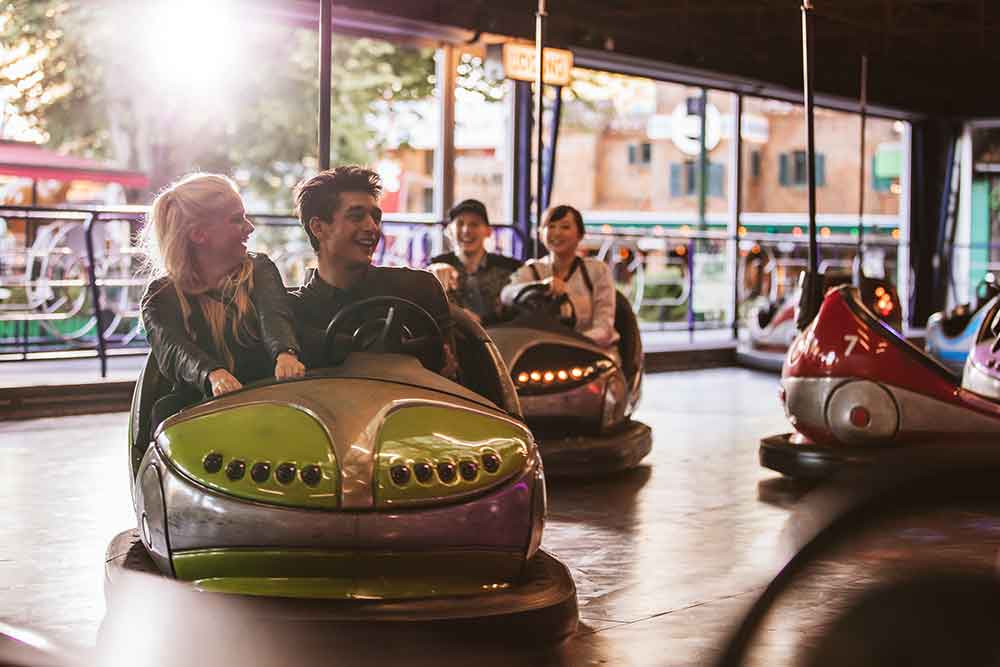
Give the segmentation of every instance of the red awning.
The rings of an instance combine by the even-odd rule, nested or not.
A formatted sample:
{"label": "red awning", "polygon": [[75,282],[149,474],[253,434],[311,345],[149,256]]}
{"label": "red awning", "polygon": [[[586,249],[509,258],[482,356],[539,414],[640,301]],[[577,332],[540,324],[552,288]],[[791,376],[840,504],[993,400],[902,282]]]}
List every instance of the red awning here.
{"label": "red awning", "polygon": [[0,175],[13,176],[34,179],[53,179],[63,181],[83,180],[106,183],[118,183],[127,188],[143,189],[148,187],[149,180],[145,173],[116,169],[94,160],[61,154],[43,148],[36,144],[12,141],[0,141]]}

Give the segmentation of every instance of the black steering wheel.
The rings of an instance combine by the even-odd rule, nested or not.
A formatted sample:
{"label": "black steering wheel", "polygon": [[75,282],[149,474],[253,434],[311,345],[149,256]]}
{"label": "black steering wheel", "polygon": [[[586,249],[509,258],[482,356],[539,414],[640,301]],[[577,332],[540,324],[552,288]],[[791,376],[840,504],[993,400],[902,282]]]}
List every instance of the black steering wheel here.
{"label": "black steering wheel", "polygon": [[998,294],[1000,294],[1000,287],[995,274],[988,271],[977,285],[976,290],[976,300],[975,309],[977,310],[983,306],[988,301]]}
{"label": "black steering wheel", "polygon": [[335,365],[343,362],[351,352],[358,351],[407,354],[416,357],[429,371],[440,372],[444,365],[444,339],[438,323],[424,308],[410,301],[401,298],[385,296],[368,298],[347,306],[334,316],[326,329],[324,347],[328,363]]}
{"label": "black steering wheel", "polygon": [[577,320],[575,309],[572,302],[566,293],[554,298],[549,292],[549,284],[541,283],[531,283],[522,288],[513,299],[513,306],[524,311],[538,313],[543,313],[549,316],[570,328],[574,328]]}

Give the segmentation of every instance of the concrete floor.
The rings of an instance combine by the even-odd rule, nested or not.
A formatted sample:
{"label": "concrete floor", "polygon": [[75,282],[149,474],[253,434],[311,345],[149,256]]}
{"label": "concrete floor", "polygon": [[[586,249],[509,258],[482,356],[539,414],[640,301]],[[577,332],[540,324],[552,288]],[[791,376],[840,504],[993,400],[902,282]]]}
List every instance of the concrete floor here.
{"label": "concrete floor", "polygon": [[[800,502],[801,491],[783,484],[757,464],[757,439],[788,428],[776,398],[776,376],[730,368],[647,376],[639,417],[654,428],[654,447],[644,466],[614,478],[585,483],[552,481],[549,491],[549,515],[543,546],[569,565],[578,588],[581,624],[578,633],[560,645],[536,650],[517,664],[702,665],[710,663],[737,619],[774,572],[784,553],[777,542],[791,508]],[[0,424],[0,621],[28,627],[77,645],[93,645],[104,613],[103,564],[105,549],[115,533],[133,526],[125,461],[127,414],[111,414]],[[784,632],[772,644],[785,656],[794,633]],[[768,653],[757,664],[777,664]]]}

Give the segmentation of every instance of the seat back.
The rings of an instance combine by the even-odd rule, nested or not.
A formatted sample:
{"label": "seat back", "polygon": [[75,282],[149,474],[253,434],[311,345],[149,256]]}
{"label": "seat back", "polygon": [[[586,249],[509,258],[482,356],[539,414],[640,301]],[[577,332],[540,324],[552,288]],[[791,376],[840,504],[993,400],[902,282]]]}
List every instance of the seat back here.
{"label": "seat back", "polygon": [[638,387],[644,367],[644,357],[640,332],[637,319],[629,301],[621,292],[616,290],[615,315],[614,326],[619,335],[618,348],[624,373],[629,387],[634,389]]}
{"label": "seat back", "polygon": [[451,305],[450,309],[454,327],[455,352],[460,369],[462,385],[471,390],[485,397],[510,414],[520,417],[521,411],[518,397],[508,369],[495,345],[481,325],[468,316],[464,309]]}
{"label": "seat back", "polygon": [[133,395],[130,412],[129,441],[129,462],[133,481],[152,436],[151,418],[153,405],[171,390],[171,385],[161,374],[154,355],[150,352],[137,380]]}

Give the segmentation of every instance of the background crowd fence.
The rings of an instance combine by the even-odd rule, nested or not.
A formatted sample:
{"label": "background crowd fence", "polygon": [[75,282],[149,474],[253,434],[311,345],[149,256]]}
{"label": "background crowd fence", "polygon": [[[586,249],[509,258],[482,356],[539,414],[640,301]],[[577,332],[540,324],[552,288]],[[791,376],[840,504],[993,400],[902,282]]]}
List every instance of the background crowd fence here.
{"label": "background crowd fence", "polygon": [[[0,206],[0,361],[89,356],[100,359],[103,373],[109,356],[144,353],[148,350],[139,315],[139,302],[147,281],[137,240],[147,208],[143,207],[68,209]],[[744,321],[758,306],[792,297],[806,263],[807,243],[803,235],[743,232],[737,237],[721,231],[660,227],[650,230],[617,229],[605,224],[587,231],[582,250],[610,265],[617,287],[630,299],[643,332],[687,332],[692,341],[697,331],[732,329],[738,337],[745,331]],[[269,254],[289,288],[302,284],[315,260],[315,254],[295,217],[285,214],[251,214],[256,230],[251,239],[252,249]],[[374,255],[377,265],[425,267],[436,254],[450,250],[446,221],[393,219],[391,215],[383,221],[383,238]],[[900,241],[866,235],[864,262],[867,275],[896,277]],[[843,234],[820,243],[821,268],[851,271],[857,252],[855,239]],[[515,256],[526,244],[522,231],[511,224],[497,223],[489,245],[493,251]],[[975,257],[992,255],[994,244],[986,248],[956,246],[956,250]],[[955,262],[953,272],[969,263]],[[729,265],[737,257],[736,271]]]}

